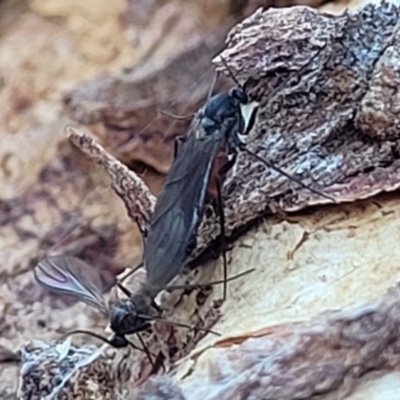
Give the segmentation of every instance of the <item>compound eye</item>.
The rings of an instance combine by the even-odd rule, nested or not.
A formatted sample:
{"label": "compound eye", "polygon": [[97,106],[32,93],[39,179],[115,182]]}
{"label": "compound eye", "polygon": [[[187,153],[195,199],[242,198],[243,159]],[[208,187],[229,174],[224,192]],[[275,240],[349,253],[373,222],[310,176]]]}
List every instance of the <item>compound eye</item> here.
{"label": "compound eye", "polygon": [[236,99],[240,101],[239,102],[243,104],[247,104],[249,101],[248,95],[246,93],[243,89],[237,87],[232,89],[231,90],[231,96]]}

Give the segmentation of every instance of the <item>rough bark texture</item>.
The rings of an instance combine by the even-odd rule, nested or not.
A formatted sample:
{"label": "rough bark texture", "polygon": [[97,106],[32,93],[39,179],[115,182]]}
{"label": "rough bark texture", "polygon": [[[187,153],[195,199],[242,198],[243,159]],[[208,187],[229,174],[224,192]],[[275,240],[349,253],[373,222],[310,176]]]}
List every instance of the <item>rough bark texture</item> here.
{"label": "rough bark texture", "polygon": [[129,217],[137,224],[143,236],[146,234],[152,213],[157,199],[152,195],[147,187],[140,177],[130,170],[124,165],[104,151],[102,147],[96,144],[88,135],[69,126],[67,129],[68,136],[72,143],[107,171],[112,181],[112,186],[116,193],[120,195],[125,204]]}
{"label": "rough bark texture", "polygon": [[[364,7],[362,11],[335,17],[320,14],[310,9],[299,7],[295,9],[259,11],[239,25],[229,34],[226,48],[221,55],[240,82],[245,82],[250,94],[262,101],[268,100],[268,94],[283,81],[287,81],[289,86],[280,91],[259,111],[257,124],[249,138],[250,148],[311,186],[317,185],[339,202],[365,198],[382,191],[395,190],[399,185],[398,166],[398,132],[386,136],[382,133],[389,125],[393,132],[397,119],[396,109],[390,108],[395,102],[397,89],[387,94],[384,112],[388,119],[387,125],[382,127],[382,118],[366,107],[369,102],[379,109],[379,102],[371,101],[376,92],[383,92],[387,81],[397,88],[396,59],[387,60],[396,53],[398,30],[398,7],[387,3],[379,7],[372,5]],[[287,211],[295,211],[307,205],[328,202],[302,188],[297,188],[294,194],[290,189],[296,185],[274,172],[266,175],[260,164],[246,154],[235,167],[243,177],[242,181],[255,182],[253,188],[260,191],[266,203]],[[245,202],[243,209],[235,209],[235,214],[245,218],[245,209],[252,210],[263,207],[263,203],[254,195],[254,204]],[[239,188],[238,182],[228,182],[224,190],[230,194]],[[246,197],[251,188],[244,184],[235,197]],[[307,63],[318,52],[311,65],[296,78],[296,72]],[[362,123],[366,117],[372,120],[369,124]]]}
{"label": "rough bark texture", "polygon": [[[338,390],[338,398],[344,398],[354,387],[360,377],[374,370],[398,369],[400,360],[398,331],[400,322],[400,288],[396,287],[388,292],[381,300],[342,311],[324,313],[306,322],[272,327],[253,333],[247,337],[222,340],[214,346],[214,354],[200,374],[195,370],[182,386],[183,393],[189,398],[218,399],[262,399],[269,400],[316,399],[334,390]],[[163,395],[157,395],[155,399],[164,399]],[[161,388],[165,381],[162,377],[160,383]],[[204,379],[203,384],[198,384],[200,379]],[[150,390],[145,385],[142,391]]]}
{"label": "rough bark texture", "polygon": [[[12,397],[18,368],[9,363],[18,359],[15,349],[33,338],[54,339],[76,327],[101,333],[108,321],[84,306],[39,290],[30,271],[36,260],[53,251],[81,256],[103,271],[106,289],[120,270],[139,261],[141,239],[120,202],[109,188],[110,179],[65,142],[64,127],[67,121],[61,118],[61,93],[68,87],[67,104],[74,116],[99,118],[93,129],[106,150],[81,135],[74,139],[107,170],[114,188],[124,200],[131,217],[145,226],[154,199],[147,192],[139,209],[132,200],[147,191],[140,181],[109,153],[128,163],[137,159],[163,172],[168,168],[170,150],[147,143],[141,131],[136,151],[124,157],[116,148],[146,125],[145,114],[138,111],[157,107],[144,83],[157,76],[148,65],[177,66],[166,54],[188,54],[200,43],[206,43],[228,14],[231,4],[208,2],[199,18],[197,6],[185,1],[188,24],[181,18],[180,3],[144,1],[141,14],[132,3],[100,1],[90,3],[35,0],[28,5],[37,13],[25,12],[6,41],[0,42],[5,87],[0,93],[2,141],[1,156],[2,201],[0,205],[1,289],[1,397]],[[23,364],[18,397],[34,399],[52,393],[59,398],[116,398],[118,392],[124,398],[235,398],[233,393],[252,398],[296,399],[300,396],[318,399],[345,398],[348,391],[364,387],[364,398],[382,398],[371,394],[380,378],[368,374],[398,370],[397,345],[399,288],[384,293],[400,279],[398,270],[399,208],[397,198],[389,195],[353,204],[319,208],[289,217],[288,222],[270,218],[236,242],[230,254],[229,274],[233,275],[255,265],[257,272],[229,285],[228,300],[219,307],[217,289],[207,298],[195,291],[160,296],[166,319],[211,328],[223,334],[223,338],[201,335],[159,323],[144,337],[153,353],[163,353],[170,376],[154,377],[140,386],[149,374],[149,364],[141,353],[122,350],[98,353],[87,336],[81,339],[85,346],[47,344],[23,347]],[[398,83],[397,59],[398,7],[384,3],[339,16],[326,16],[302,7],[285,10],[258,11],[231,31],[222,56],[252,96],[265,101],[249,139],[249,148],[341,202],[351,202],[399,187],[396,102]],[[326,202],[242,153],[224,188],[229,234],[266,212],[292,212]],[[214,216],[208,214],[201,229],[198,252],[220,233]],[[71,89],[78,81],[90,79],[105,70],[116,71],[138,64],[136,72],[96,80]],[[172,101],[180,94],[160,78],[157,82],[161,98]],[[194,271],[197,280],[210,281],[218,278],[211,265]],[[70,28],[67,36],[55,22],[65,19]],[[175,44],[187,34],[188,52]],[[288,84],[268,100],[268,96],[283,81]],[[143,119],[134,130],[136,110]],[[137,98],[128,91],[143,87]],[[156,141],[157,133],[148,133],[149,142]],[[15,56],[16,42],[23,56]],[[349,310],[325,313],[330,308]],[[398,394],[400,382],[391,385]],[[129,86],[134,75],[138,86]],[[356,309],[350,306],[355,301],[362,305]],[[297,73],[313,56],[312,63]],[[160,123],[160,133],[169,130]],[[93,92],[82,92],[92,84]],[[193,80],[182,76],[183,83]],[[51,17],[46,22],[39,15]],[[151,184],[148,173],[143,178]]]}

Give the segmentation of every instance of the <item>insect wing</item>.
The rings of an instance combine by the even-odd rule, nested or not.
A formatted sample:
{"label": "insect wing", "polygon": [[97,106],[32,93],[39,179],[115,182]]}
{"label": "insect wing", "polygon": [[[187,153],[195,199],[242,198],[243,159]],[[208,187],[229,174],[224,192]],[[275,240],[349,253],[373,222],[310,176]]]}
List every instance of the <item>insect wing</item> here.
{"label": "insect wing", "polygon": [[104,313],[108,314],[108,309],[100,289],[101,285],[100,276],[85,262],[77,258],[69,256],[55,256],[45,258],[36,265],[34,269],[34,275],[39,284],[46,288],[72,295],[78,298],[89,305],[98,309]]}
{"label": "insect wing", "polygon": [[158,199],[145,243],[144,258],[148,276],[148,280],[151,285],[158,288],[165,287],[180,271],[189,255],[189,250],[195,238],[203,209],[212,166],[213,162],[217,155],[221,145],[221,141],[219,137],[214,136],[198,138],[194,133],[188,135],[170,169],[163,189]]}

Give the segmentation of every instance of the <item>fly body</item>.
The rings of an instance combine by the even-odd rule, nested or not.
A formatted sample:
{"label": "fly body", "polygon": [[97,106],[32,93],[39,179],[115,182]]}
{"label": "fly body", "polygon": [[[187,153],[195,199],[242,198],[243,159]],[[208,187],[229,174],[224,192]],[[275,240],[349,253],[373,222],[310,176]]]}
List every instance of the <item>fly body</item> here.
{"label": "fly body", "polygon": [[[166,179],[164,186],[156,204],[155,210],[151,220],[145,243],[143,262],[147,269],[149,286],[155,288],[155,292],[167,286],[170,281],[177,276],[188,261],[192,252],[196,245],[197,232],[205,207],[209,203],[216,205],[221,218],[221,231],[223,231],[222,201],[220,191],[226,174],[235,162],[238,147],[241,142],[241,135],[248,131],[246,122],[254,120],[252,117],[245,119],[241,110],[242,105],[249,106],[250,101],[245,92],[239,88],[234,88],[230,92],[216,95],[209,99],[194,119],[189,129],[187,137],[183,139]],[[256,109],[258,103],[253,103],[253,113]]]}
{"label": "fly body", "polygon": [[158,287],[165,287],[180,271],[195,245],[197,230],[206,203],[217,198],[217,184],[222,185],[222,179],[233,163],[239,138],[237,134],[244,130],[244,121],[240,111],[240,103],[238,99],[229,94],[225,93],[214,96],[209,100],[192,123],[187,136],[183,141],[168,174],[162,191],[158,199],[145,242],[145,247],[143,261],[148,272],[149,284]]}
{"label": "fly body", "polygon": [[[101,283],[99,274],[85,262],[75,257],[67,256],[57,256],[53,257],[48,257],[38,263],[34,269],[34,274],[35,278],[43,287],[71,295],[91,306],[97,309],[104,314],[109,317],[111,329],[114,333],[113,338],[104,340],[114,347],[124,347],[131,343],[124,337],[126,335],[140,332],[148,328],[149,322],[140,318],[139,309],[130,299],[125,300],[111,306],[107,305],[101,291]],[[147,312],[151,315],[153,312]]]}
{"label": "fly body", "polygon": [[[334,202],[332,198],[304,184],[276,166],[247,149],[244,139],[254,124],[259,103],[251,100],[243,88],[238,84],[227,93],[220,93],[210,98],[196,116],[189,129],[187,136],[183,139],[166,179],[165,185],[158,199],[146,238],[143,261],[148,273],[148,282],[151,288],[163,288],[177,275],[188,261],[196,243],[197,231],[207,202],[213,204],[220,218],[222,244],[224,248],[224,214],[221,191],[227,173],[234,164],[239,150],[245,151],[259,161],[307,189]],[[226,261],[224,251],[224,274],[226,279]]]}

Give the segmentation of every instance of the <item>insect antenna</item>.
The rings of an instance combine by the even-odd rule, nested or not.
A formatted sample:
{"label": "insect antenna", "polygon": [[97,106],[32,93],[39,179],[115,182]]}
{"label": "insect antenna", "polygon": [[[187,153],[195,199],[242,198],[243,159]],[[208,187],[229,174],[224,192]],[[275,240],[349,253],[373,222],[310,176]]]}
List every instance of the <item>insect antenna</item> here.
{"label": "insect antenna", "polygon": [[[192,114],[187,116],[181,116],[170,113],[164,110],[159,109],[156,111],[161,114],[177,120],[187,120],[192,118],[196,114]],[[219,72],[217,71],[214,77],[207,96],[207,100],[211,98],[218,81],[219,76]],[[172,105],[169,106],[172,107]]]}
{"label": "insect antenna", "polygon": [[[60,341],[72,335],[79,334],[83,334],[94,337],[113,347],[115,347],[114,343],[112,341],[105,337],[96,333],[90,331],[82,330],[78,329],[67,333],[63,335],[59,338]],[[144,352],[144,349],[140,348],[141,347],[136,346],[129,342],[134,349],[137,350]]]}
{"label": "insect antenna", "polygon": [[229,67],[225,59],[221,56],[220,57],[220,58],[222,62],[227,70],[229,77],[233,80],[237,87],[243,89],[243,87],[239,82]]}
{"label": "insect antenna", "polygon": [[158,109],[157,111],[158,113],[171,118],[173,119],[180,120],[187,120],[192,118],[194,114],[193,114],[186,116],[182,116],[176,115],[167,111],[161,110],[163,109]]}
{"label": "insect antenna", "polygon": [[[59,341],[63,340],[68,337],[75,334],[83,334],[91,336],[96,338],[100,340],[114,348],[117,348],[113,342],[107,338],[101,335],[97,334],[96,333],[84,330],[76,330],[69,332],[64,335],[60,337]],[[138,350],[145,353],[149,361],[152,365],[154,368],[154,364],[153,360],[151,356],[152,356],[156,358],[157,356],[149,352],[148,348],[145,345],[143,339],[139,336],[141,335],[137,334],[141,343],[143,347],[143,348],[140,347],[135,345],[124,337],[124,339],[134,350]]]}
{"label": "insect antenna", "polygon": [[214,77],[207,96],[207,99],[209,99],[211,98],[218,81],[219,75],[219,73],[218,70]]}
{"label": "insect antenna", "polygon": [[[88,331],[84,330],[79,330],[79,329],[67,333],[61,336],[58,340],[62,341],[63,340],[68,337],[72,335],[79,334],[83,334],[94,337],[104,342],[113,347],[114,347],[113,343],[108,339],[107,338],[93,332]],[[143,351],[143,349],[137,348],[137,350],[139,350]]]}
{"label": "insect antenna", "polygon": [[[173,107],[177,104],[179,103],[180,98],[185,98],[183,97],[187,95],[185,94],[191,93],[196,86],[206,78],[210,71],[208,68],[204,73],[187,88],[182,95],[178,97],[178,99],[173,101],[167,105],[167,109],[169,109]],[[123,144],[116,150],[120,150],[129,143],[134,140],[135,137],[140,136],[148,129],[157,122],[160,117],[160,115],[158,115],[158,116],[148,123],[133,137],[128,140]],[[166,136],[170,129],[170,128],[169,127],[165,133]],[[162,114],[161,109],[157,111]],[[182,109],[184,110],[187,106],[187,105]]]}

